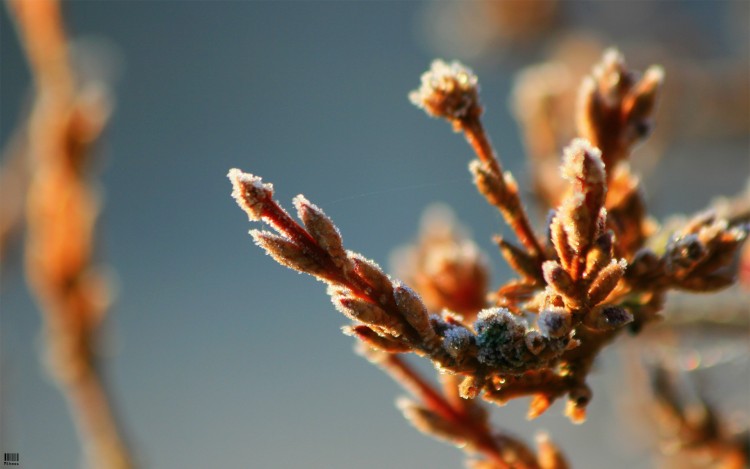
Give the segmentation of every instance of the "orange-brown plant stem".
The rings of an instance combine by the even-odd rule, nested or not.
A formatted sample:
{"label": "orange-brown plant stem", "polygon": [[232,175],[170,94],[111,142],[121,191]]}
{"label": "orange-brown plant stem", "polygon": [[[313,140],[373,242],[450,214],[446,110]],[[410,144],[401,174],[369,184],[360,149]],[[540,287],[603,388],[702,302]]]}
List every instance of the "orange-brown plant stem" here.
{"label": "orange-brown plant stem", "polygon": [[99,134],[106,114],[100,106],[87,107],[75,88],[59,3],[55,0],[8,0],[8,7],[16,22],[21,40],[27,54],[35,84],[36,95],[29,126],[30,183],[27,208],[27,229],[26,262],[28,279],[44,318],[48,357],[51,373],[65,396],[77,426],[89,467],[107,469],[124,469],[132,467],[131,457],[115,417],[112,404],[96,364],[98,328],[106,312],[107,289],[106,282],[92,264],[94,232],[98,201],[95,193],[85,178],[90,146]]}
{"label": "orange-brown plant stem", "polygon": [[95,366],[89,366],[73,379],[67,383],[67,398],[73,409],[79,428],[79,433],[84,436],[90,466],[111,469],[126,469],[134,466],[118,426],[117,418],[113,413],[113,406],[109,395]]}
{"label": "orange-brown plant stem", "polygon": [[0,199],[2,203],[0,207],[0,272],[4,266],[7,252],[20,233],[23,222],[23,211],[28,185],[28,171],[26,154],[27,148],[27,127],[25,123],[18,126],[14,131],[2,153],[2,165],[0,169]]}
{"label": "orange-brown plant stem", "polygon": [[[491,171],[501,178],[503,177],[503,171],[492,145],[479,118],[473,116],[459,121],[460,128],[464,133],[465,137],[475,152],[480,161],[487,165]],[[519,240],[535,259],[544,260],[544,252],[534,232],[517,192],[513,192],[510,196],[508,213],[502,212],[508,223],[518,236]]]}
{"label": "orange-brown plant stem", "polygon": [[[499,448],[488,427],[475,421],[461,409],[451,404],[441,393],[437,391],[403,360],[397,354],[388,354],[381,363],[384,368],[391,373],[394,379],[415,395],[419,397],[424,405],[461,429],[472,440],[477,451],[481,453],[495,464],[498,469],[510,468],[511,466],[503,457]],[[516,465],[518,469],[528,467]]]}

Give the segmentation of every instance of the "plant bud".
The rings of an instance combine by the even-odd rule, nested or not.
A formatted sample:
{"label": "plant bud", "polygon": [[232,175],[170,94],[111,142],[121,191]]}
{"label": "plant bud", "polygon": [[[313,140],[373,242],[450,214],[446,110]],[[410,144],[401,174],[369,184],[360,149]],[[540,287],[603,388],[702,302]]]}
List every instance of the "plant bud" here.
{"label": "plant bud", "polygon": [[568,335],[571,330],[572,324],[572,318],[569,312],[561,308],[550,308],[540,312],[537,319],[537,327],[542,335],[549,338],[559,338]]}
{"label": "plant bud", "polygon": [[233,187],[232,196],[240,207],[247,213],[250,221],[259,221],[262,217],[265,202],[273,196],[273,185],[269,183],[263,183],[260,177],[248,173],[244,173],[240,170],[235,168],[230,170],[227,176],[230,180]]}
{"label": "plant bud", "polygon": [[410,93],[409,98],[413,104],[422,109],[430,116],[448,119],[452,121],[466,118],[470,116],[477,116],[482,112],[478,100],[478,79],[471,70],[458,62],[447,63],[441,60],[436,60],[431,63],[431,68],[421,76],[421,84],[420,88]]}
{"label": "plant bud", "polygon": [[350,265],[345,251],[340,233],[329,217],[318,207],[310,202],[303,195],[298,195],[293,202],[298,211],[298,215],[304,224],[308,232],[318,244],[331,258],[336,266],[342,269]]}

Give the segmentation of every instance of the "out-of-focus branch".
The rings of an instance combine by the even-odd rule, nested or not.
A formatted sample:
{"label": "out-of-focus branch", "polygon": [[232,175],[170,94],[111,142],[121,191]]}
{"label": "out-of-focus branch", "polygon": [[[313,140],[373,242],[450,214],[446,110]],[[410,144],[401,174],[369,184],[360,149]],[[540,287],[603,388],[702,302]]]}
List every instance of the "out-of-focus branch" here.
{"label": "out-of-focus branch", "polygon": [[0,167],[0,199],[2,203],[0,207],[0,270],[5,266],[6,255],[23,222],[23,211],[28,185],[28,171],[26,154],[27,138],[27,125],[19,125],[2,152],[2,163]]}
{"label": "out-of-focus branch", "polygon": [[68,401],[84,447],[88,466],[98,468],[130,468],[133,464],[115,416],[110,395],[106,391],[98,365],[98,331],[109,304],[109,289],[105,278],[93,259],[96,220],[100,202],[90,180],[90,161],[91,151],[107,120],[109,108],[100,86],[78,86],[71,64],[59,3],[55,0],[8,0],[8,7],[16,22],[20,38],[28,58],[35,84],[35,99],[28,127],[29,186],[26,216],[27,229],[26,264],[28,281],[44,317],[48,364],[52,374]]}
{"label": "out-of-focus branch", "polygon": [[740,469],[748,466],[748,436],[746,427],[737,427],[727,415],[723,415],[700,392],[701,378],[687,370],[677,370],[661,359],[645,355],[641,345],[631,344],[625,350],[626,367],[632,391],[630,416],[636,419],[632,422],[638,425],[639,430],[648,429],[647,440],[654,445],[655,466],[666,469]]}

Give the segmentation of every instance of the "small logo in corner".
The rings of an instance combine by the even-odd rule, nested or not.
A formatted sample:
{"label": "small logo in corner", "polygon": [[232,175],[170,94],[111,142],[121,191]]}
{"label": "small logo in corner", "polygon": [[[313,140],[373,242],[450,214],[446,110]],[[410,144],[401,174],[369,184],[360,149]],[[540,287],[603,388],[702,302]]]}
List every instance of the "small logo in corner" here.
{"label": "small logo in corner", "polygon": [[6,466],[18,466],[20,463],[19,453],[4,453],[3,465]]}

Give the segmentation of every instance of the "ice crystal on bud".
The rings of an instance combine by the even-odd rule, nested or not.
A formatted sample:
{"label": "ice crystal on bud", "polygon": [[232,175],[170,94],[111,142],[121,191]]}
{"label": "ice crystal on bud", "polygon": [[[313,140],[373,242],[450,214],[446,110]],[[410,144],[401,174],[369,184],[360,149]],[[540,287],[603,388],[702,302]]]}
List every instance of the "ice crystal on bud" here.
{"label": "ice crystal on bud", "polygon": [[514,367],[518,366],[516,359],[520,347],[526,348],[525,343],[525,335],[527,326],[525,321],[515,316],[506,309],[502,308],[492,308],[480,312],[477,320],[474,324],[474,328],[477,332],[478,360],[486,365],[496,367]]}
{"label": "ice crystal on bud", "polygon": [[571,314],[561,308],[559,309],[548,309],[541,312],[538,317],[537,324],[539,331],[543,336],[550,338],[558,338],[563,337],[570,332],[572,323]]}
{"label": "ice crystal on bud", "polygon": [[624,57],[620,51],[614,48],[609,48],[604,53],[601,63],[594,67],[592,74],[598,83],[600,91],[605,99],[614,100],[620,95],[624,93],[632,84],[632,78],[630,73],[626,70]]}
{"label": "ice crystal on bud", "polygon": [[259,221],[263,215],[264,202],[273,195],[273,185],[269,183],[263,183],[260,177],[248,173],[244,173],[238,169],[231,169],[227,176],[230,180],[233,187],[232,196],[240,207],[247,213],[250,221]]}
{"label": "ice crystal on bud", "polygon": [[429,317],[429,321],[434,331],[439,335],[444,335],[449,329],[454,326],[445,321],[445,319],[438,314],[431,314]]}
{"label": "ice crystal on bud", "polygon": [[562,169],[562,173],[565,178],[572,182],[579,182],[584,190],[588,187],[594,185],[600,186],[604,184],[606,179],[606,174],[604,164],[601,158],[601,151],[593,146],[588,140],[582,138],[578,138],[573,140],[569,146],[564,149]]}
{"label": "ice crystal on bud", "polygon": [[525,336],[525,342],[526,346],[531,353],[535,355],[539,355],[546,346],[547,342],[544,337],[539,331],[531,330]]}
{"label": "ice crystal on bud", "polygon": [[476,344],[476,338],[474,334],[466,328],[459,326],[449,328],[445,332],[443,346],[449,354],[454,357],[459,357]]}
{"label": "ice crystal on bud", "polygon": [[681,267],[689,267],[693,265],[704,257],[706,253],[706,248],[701,242],[698,235],[694,234],[689,234],[671,241],[667,248],[669,255],[669,260],[675,265]]}
{"label": "ice crystal on bud", "polygon": [[412,103],[423,109],[430,115],[451,120],[461,119],[480,112],[478,101],[478,79],[471,70],[458,62],[447,63],[441,60],[434,60],[430,69],[422,75],[420,88],[410,93],[409,97]]}

